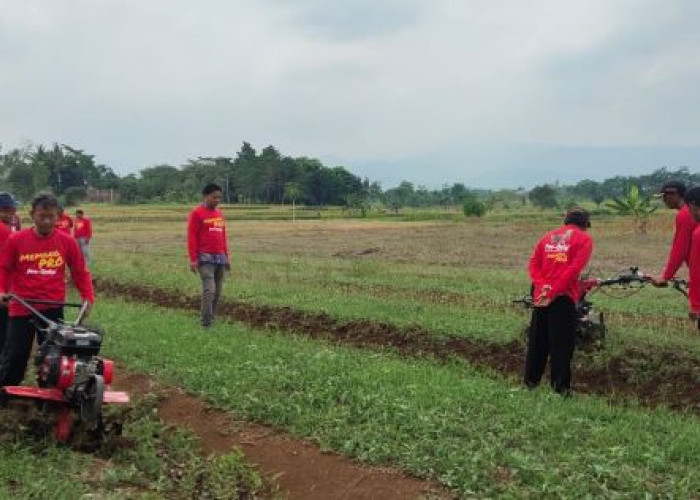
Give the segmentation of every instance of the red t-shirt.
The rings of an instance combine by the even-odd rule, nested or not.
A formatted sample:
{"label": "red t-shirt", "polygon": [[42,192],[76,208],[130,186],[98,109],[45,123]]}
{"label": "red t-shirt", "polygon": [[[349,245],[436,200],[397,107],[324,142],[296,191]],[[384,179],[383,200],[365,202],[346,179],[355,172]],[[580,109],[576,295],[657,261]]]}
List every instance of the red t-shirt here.
{"label": "red t-shirt", "polygon": [[192,210],[189,216],[187,233],[188,237],[188,253],[191,262],[197,262],[198,258],[201,253],[215,254],[224,254],[228,256],[228,252],[225,221],[223,213],[217,209],[212,210],[203,205],[200,205]]}
{"label": "red t-shirt", "polygon": [[588,262],[592,253],[593,241],[589,234],[574,225],[566,225],[547,233],[536,245],[529,263],[529,272],[534,288],[534,299],[537,300],[546,284],[552,288],[547,294],[548,298],[552,300],[562,295],[568,296],[576,303],[580,298],[579,278],[581,273]]}
{"label": "red t-shirt", "polygon": [[700,313],[700,225],[698,225],[692,233],[691,242],[691,249],[688,260],[689,274],[689,302],[691,312]]}
{"label": "red t-shirt", "polygon": [[683,263],[688,263],[691,247],[691,243],[694,230],[698,225],[690,213],[688,206],[685,203],[678,211],[675,218],[675,230],[672,245],[667,264],[662,276],[663,280],[668,280],[674,277]]}
{"label": "red t-shirt", "polygon": [[64,214],[59,217],[57,222],[55,228],[68,234],[69,236],[71,233],[71,229],[73,226],[73,221],[69,215]]}
{"label": "red t-shirt", "polygon": [[[56,230],[46,237],[39,236],[32,227],[13,234],[9,238],[4,249],[0,254],[0,294],[9,291],[23,298],[61,301],[65,301],[66,289],[65,281],[66,265],[70,270],[73,280],[83,300],[94,302],[94,295],[91,276],[85,265],[85,261],[75,240],[61,231]],[[10,317],[30,315],[29,311],[15,301],[10,301],[9,312]],[[55,306],[37,305],[37,309],[41,310],[50,308]]]}
{"label": "red t-shirt", "polygon": [[76,217],[74,221],[74,236],[76,239],[81,238],[91,239],[92,235],[92,227],[91,220],[86,217],[80,218]]}

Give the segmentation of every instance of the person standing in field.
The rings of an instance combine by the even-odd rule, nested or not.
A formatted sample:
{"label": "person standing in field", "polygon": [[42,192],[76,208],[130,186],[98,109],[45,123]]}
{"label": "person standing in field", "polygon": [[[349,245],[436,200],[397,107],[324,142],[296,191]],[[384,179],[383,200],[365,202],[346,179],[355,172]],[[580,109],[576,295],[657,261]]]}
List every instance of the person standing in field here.
{"label": "person standing in field", "polygon": [[207,184],[202,191],[203,200],[201,204],[192,210],[189,215],[187,232],[190,269],[194,274],[199,273],[202,285],[201,316],[201,326],[206,329],[210,328],[213,322],[223,283],[224,271],[230,270],[225,221],[223,213],[217,208],[222,199],[222,188],[215,184]]}
{"label": "person standing in field", "polygon": [[[690,250],[688,258],[689,278],[688,288],[689,310],[689,317],[696,322],[700,319],[700,224],[697,224],[692,234],[691,239]],[[685,196],[685,203],[691,216],[696,223],[700,223],[700,187],[689,189]]]}
{"label": "person standing in field", "polygon": [[[91,277],[77,244],[72,236],[56,229],[59,211],[59,202],[52,193],[40,193],[32,200],[30,213],[34,226],[11,235],[0,255],[0,300],[6,302],[11,299],[11,294],[34,299],[63,302],[66,295],[66,269],[70,270],[73,281],[83,301],[94,304],[94,294]],[[9,305],[9,319],[6,340],[0,359],[0,385],[18,385],[23,379],[32,344],[37,328],[29,311],[14,300]],[[50,320],[63,318],[63,307],[37,304],[37,308]],[[39,343],[43,342],[44,338],[39,338]]]}
{"label": "person standing in field", "polygon": [[[0,257],[4,251],[7,242],[13,231],[12,226],[15,219],[17,218],[16,211],[17,204],[11,194],[4,192],[0,192]],[[0,304],[0,354],[4,345],[7,331],[8,315],[7,304]]]}
{"label": "person standing in field", "polygon": [[592,254],[593,242],[587,231],[590,226],[590,218],[588,212],[581,208],[574,208],[566,214],[563,226],[547,233],[536,244],[529,263],[529,274],[534,287],[533,296],[534,305],[528,337],[524,382],[527,387],[533,389],[539,385],[549,357],[551,374],[551,385],[556,392],[563,395],[570,395],[571,379],[571,363],[574,349],[576,322],[576,305],[580,298],[579,279]]}
{"label": "person standing in field", "polygon": [[92,223],[90,219],[86,217],[83,210],[77,209],[75,215],[74,227],[73,231],[74,237],[78,243],[80,249],[87,265],[89,266],[91,259],[89,246],[92,235]]}
{"label": "person standing in field", "polygon": [[59,211],[58,218],[56,222],[56,229],[65,233],[71,236],[71,231],[73,227],[73,221],[69,215],[65,213],[64,208],[59,204]]}
{"label": "person standing in field", "polygon": [[665,269],[660,277],[652,278],[652,285],[659,287],[666,287],[669,280],[673,278],[684,263],[688,264],[691,248],[692,234],[698,224],[691,214],[688,206],[685,202],[686,187],[684,182],[672,180],[664,183],[657,196],[662,198],[665,205],[670,209],[677,210],[675,221],[675,229],[671,248]]}

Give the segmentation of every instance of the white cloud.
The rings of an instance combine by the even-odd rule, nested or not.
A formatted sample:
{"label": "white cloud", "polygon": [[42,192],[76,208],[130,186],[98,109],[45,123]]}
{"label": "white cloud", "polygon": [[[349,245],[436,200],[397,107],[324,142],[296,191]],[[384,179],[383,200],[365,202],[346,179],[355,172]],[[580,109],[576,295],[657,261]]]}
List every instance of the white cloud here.
{"label": "white cloud", "polygon": [[[87,0],[0,2],[0,141],[12,145],[24,138],[40,142],[61,141],[84,148],[121,171],[164,161],[178,163],[198,154],[232,154],[244,139],[259,145],[276,144],[284,153],[317,155],[348,164],[427,159],[439,152],[444,175],[458,177],[489,164],[489,152],[496,151],[494,166],[506,151],[525,147],[695,146],[700,132],[700,95],[695,84],[700,73],[698,33],[692,22],[699,9],[691,2],[575,0],[515,2],[359,0],[336,3],[315,0],[283,1]],[[479,166],[464,165],[464,158],[480,158]],[[429,183],[432,171],[426,168],[421,180]]]}

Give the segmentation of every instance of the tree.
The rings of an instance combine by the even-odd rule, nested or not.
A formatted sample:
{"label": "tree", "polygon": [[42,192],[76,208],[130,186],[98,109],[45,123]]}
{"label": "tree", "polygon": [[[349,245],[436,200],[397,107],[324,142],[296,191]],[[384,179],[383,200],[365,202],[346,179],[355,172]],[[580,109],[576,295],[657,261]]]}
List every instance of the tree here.
{"label": "tree", "polygon": [[528,196],[533,205],[543,208],[556,208],[558,204],[556,196],[556,189],[548,184],[534,187],[530,192]]}
{"label": "tree", "polygon": [[284,185],[284,198],[287,200],[291,200],[292,204],[292,216],[293,222],[295,219],[295,202],[300,196],[302,192],[300,184],[295,182],[289,182]]}
{"label": "tree", "polygon": [[479,218],[486,214],[487,210],[487,207],[485,203],[479,200],[474,196],[469,196],[464,199],[463,205],[463,211],[466,217],[477,217]]}
{"label": "tree", "polygon": [[632,185],[624,198],[615,198],[606,205],[620,215],[632,215],[634,222],[635,232],[645,235],[647,232],[647,227],[649,216],[658,208],[655,206],[651,206],[651,201],[650,197],[645,197],[640,195],[637,185]]}
{"label": "tree", "polygon": [[64,191],[63,195],[64,201],[67,206],[75,206],[79,204],[87,198],[87,193],[85,188],[76,186],[72,186]]}

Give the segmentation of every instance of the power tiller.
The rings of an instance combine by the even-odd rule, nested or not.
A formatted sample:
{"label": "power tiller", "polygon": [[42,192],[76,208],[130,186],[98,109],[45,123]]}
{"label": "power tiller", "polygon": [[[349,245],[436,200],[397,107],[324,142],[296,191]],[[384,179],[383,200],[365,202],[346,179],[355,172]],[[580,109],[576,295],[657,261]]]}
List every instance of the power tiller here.
{"label": "power tiller", "polygon": [[[81,324],[88,307],[87,303],[78,304],[41,300],[26,299],[13,295],[10,300],[15,300],[31,312],[35,326],[42,334],[44,340],[38,347],[34,360],[37,371],[37,387],[27,386],[6,386],[1,388],[6,399],[35,400],[42,409],[56,410],[57,414],[53,432],[56,439],[61,442],[69,441],[74,431],[86,432],[99,440],[105,430],[102,416],[103,404],[126,404],[130,401],[128,393],[108,390],[114,376],[114,362],[100,356],[102,333]],[[74,307],[79,308],[78,316],[74,322],[50,320],[31,304]]]}
{"label": "power tiller", "polygon": [[[594,304],[589,300],[590,294],[600,289],[610,289],[613,293],[608,294],[619,298],[632,295],[652,281],[648,275],[641,273],[637,267],[631,267],[613,278],[603,279],[584,277],[579,282],[579,287],[582,293],[576,307],[576,347],[583,348],[599,347],[605,339],[607,329],[603,312],[595,310]],[[687,296],[687,281],[679,279],[673,279],[668,282],[674,289]],[[520,304],[529,309],[534,308],[534,302],[532,289],[530,294],[512,302]],[[524,332],[529,332],[529,326]]]}

